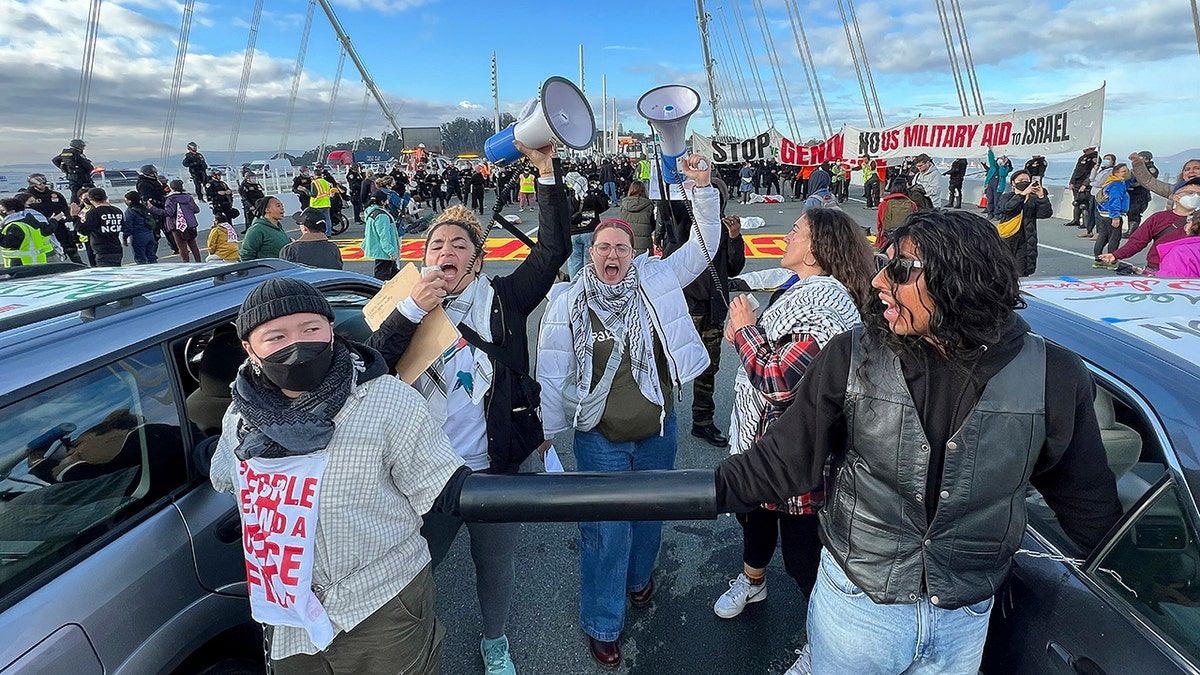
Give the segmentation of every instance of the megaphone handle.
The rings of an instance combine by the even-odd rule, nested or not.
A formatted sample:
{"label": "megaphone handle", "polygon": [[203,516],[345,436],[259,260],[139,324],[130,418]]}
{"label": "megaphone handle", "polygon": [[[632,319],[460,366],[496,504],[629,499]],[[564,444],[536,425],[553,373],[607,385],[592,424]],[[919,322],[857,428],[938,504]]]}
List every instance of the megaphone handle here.
{"label": "megaphone handle", "polygon": [[[729,308],[729,302],[712,257],[709,252],[698,222],[695,217],[692,200],[688,199],[683,185],[684,181],[681,178],[678,182],[691,223],[691,227],[695,229],[696,236],[704,256],[717,293],[725,307]],[[718,247],[720,244],[720,230],[718,230]],[[666,195],[669,203],[669,190]]]}

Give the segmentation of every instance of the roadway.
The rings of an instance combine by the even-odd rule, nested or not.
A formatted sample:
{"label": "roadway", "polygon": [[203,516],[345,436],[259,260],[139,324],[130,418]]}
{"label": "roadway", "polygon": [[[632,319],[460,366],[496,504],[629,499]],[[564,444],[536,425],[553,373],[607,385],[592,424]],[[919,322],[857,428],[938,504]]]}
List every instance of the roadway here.
{"label": "roadway", "polygon": [[[736,619],[723,620],[712,614],[711,605],[741,568],[740,528],[731,516],[723,516],[715,521],[665,522],[653,604],[643,611],[629,608],[621,643],[623,663],[617,668],[602,668],[592,660],[578,622],[578,527],[573,524],[524,524],[515,562],[517,573],[508,630],[514,662],[521,673],[566,675],[606,673],[637,675],[667,675],[677,673],[782,673],[794,660],[804,641],[805,600],[787,576],[777,555],[768,571],[769,600],[752,605]],[[449,675],[481,673],[480,620],[474,589],[474,574],[465,528],[437,572],[437,615],[446,628],[442,669]],[[1098,276],[1104,271],[1092,269],[1091,240],[1077,238],[1078,229],[1064,227],[1062,219],[1047,219],[1040,224],[1039,277]],[[677,468],[712,468],[728,453],[689,435],[691,387],[685,387],[684,402],[678,406],[680,431]],[[729,206],[729,214],[763,217],[768,226],[745,234],[785,234],[800,213],[799,202]],[[736,354],[725,344],[716,390],[718,425],[727,430]],[[860,224],[873,226],[874,215],[854,195],[844,208]],[[574,467],[570,434],[558,438],[557,449],[567,471]],[[486,265],[492,275],[506,274],[518,263],[494,260]],[[764,269],[779,264],[775,258],[749,258],[746,270]],[[361,226],[355,226],[341,239],[349,251],[361,233]],[[524,211],[521,228],[529,233],[536,229],[536,215]],[[372,263],[351,261],[346,268],[370,275]]]}

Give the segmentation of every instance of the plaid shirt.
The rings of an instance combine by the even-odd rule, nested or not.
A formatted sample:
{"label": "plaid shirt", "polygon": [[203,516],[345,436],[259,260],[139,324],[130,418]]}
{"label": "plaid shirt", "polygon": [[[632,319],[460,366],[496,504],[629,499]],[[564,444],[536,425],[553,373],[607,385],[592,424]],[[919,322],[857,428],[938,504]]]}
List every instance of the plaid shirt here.
{"label": "plaid shirt", "polygon": [[[434,422],[420,394],[396,377],[383,376],[353,387],[352,393],[334,419],[335,431],[325,451],[331,456],[322,480],[314,557],[313,590],[327,612],[336,632],[348,631],[402,591],[431,560],[427,545],[419,533],[424,515],[463,461],[451,448],[444,430]],[[215,490],[234,493],[239,462],[232,452],[238,443],[236,432],[241,417],[231,407],[223,419],[222,432],[209,474]],[[303,628],[280,626],[274,629],[270,658],[277,660],[301,653],[312,654],[318,651]]]}
{"label": "plaid shirt", "polygon": [[[782,414],[792,402],[800,380],[821,348],[814,338],[806,333],[787,335],[775,347],[770,344],[764,330],[755,323],[744,327],[735,332],[734,341],[745,371],[751,383],[768,401],[759,423],[756,438],[760,437],[768,425]],[[764,508],[798,514],[815,513],[823,504],[824,490],[818,490],[807,494],[790,497],[785,505],[763,504]]]}

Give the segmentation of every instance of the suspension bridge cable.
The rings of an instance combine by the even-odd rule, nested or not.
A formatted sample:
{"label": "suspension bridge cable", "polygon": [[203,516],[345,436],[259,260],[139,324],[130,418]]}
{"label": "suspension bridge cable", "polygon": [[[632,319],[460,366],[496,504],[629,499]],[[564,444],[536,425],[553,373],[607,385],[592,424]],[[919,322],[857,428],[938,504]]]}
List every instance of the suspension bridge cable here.
{"label": "suspension bridge cable", "polygon": [[851,33],[850,26],[843,0],[838,0],[838,4],[842,19],[847,42],[859,85],[869,125],[872,127],[876,127],[874,116],[871,106],[862,72],[858,54]]}
{"label": "suspension bridge cable", "polygon": [[357,129],[352,146],[352,152],[358,151],[365,123],[365,119],[369,104],[370,98],[370,90],[364,87],[364,92]]}
{"label": "suspension bridge cable", "polygon": [[986,115],[982,98],[982,92],[978,82],[976,71],[959,0],[949,0],[953,13],[966,65],[967,75],[975,105],[977,115]]}
{"label": "suspension bridge cable", "polygon": [[89,6],[89,14],[85,31],[84,48],[81,63],[76,112],[73,129],[73,138],[82,139],[86,130],[87,112],[89,105],[91,84],[102,0],[92,0]]}
{"label": "suspension bridge cable", "polygon": [[1200,50],[1200,10],[1198,7],[1197,0],[1191,0],[1191,6],[1193,19],[1194,29],[1196,36],[1198,50]]}
{"label": "suspension bridge cable", "polygon": [[[713,122],[714,137],[720,135],[721,118],[718,113],[719,97],[716,90],[714,70],[714,60],[711,55],[707,25],[710,16],[706,12],[703,5],[703,0],[696,0],[697,8],[697,19],[702,45],[702,51],[705,62],[705,70],[709,93],[709,101]],[[497,112],[497,132],[499,126]],[[493,73],[495,72],[493,59]]]}
{"label": "suspension bridge cable", "polygon": [[865,44],[862,37],[855,9],[854,10],[853,0],[846,0],[847,7],[853,24],[854,31],[861,54],[863,69],[866,75],[867,81],[875,107],[880,126],[884,126],[885,122],[876,88],[874,82]]}
{"label": "suspension bridge cable", "polygon": [[778,56],[774,41],[765,18],[765,11],[760,0],[752,0],[757,20],[766,45],[768,58],[780,97],[785,119],[789,127],[790,137],[798,138],[799,127],[791,105],[791,98]]}
{"label": "suspension bridge cable", "polygon": [[[720,109],[725,117],[724,123],[729,135],[738,135],[745,138],[746,128],[744,114],[737,98],[737,91],[725,65],[717,59],[715,71],[717,75],[719,90],[731,92]],[[737,134],[734,133],[736,127]]]}
{"label": "suspension bridge cable", "polygon": [[823,138],[828,138],[831,132],[827,128],[827,115],[822,115],[823,99],[818,103],[819,82],[814,89],[814,81],[816,77],[815,64],[811,63],[811,53],[808,52],[806,39],[802,41],[801,34],[797,27],[797,17],[793,9],[794,0],[790,2],[784,1],[787,10],[800,61],[805,75],[817,122]]}
{"label": "suspension bridge cable", "polygon": [[774,126],[773,113],[761,79],[761,72],[754,52],[750,43],[738,0],[732,0],[734,21],[738,28],[742,44],[752,76],[756,91],[760,98],[768,124]]}
{"label": "suspension bridge cable", "polygon": [[822,114],[829,129],[829,134],[832,135],[836,128],[832,121],[827,108],[820,81],[804,27],[802,19],[800,15],[798,6],[796,6],[796,0],[792,0],[792,4],[795,8],[796,12],[796,24],[799,29],[801,41],[805,56],[810,66],[812,72],[813,82],[815,84],[817,96],[820,102]]}
{"label": "suspension bridge cable", "polygon": [[[725,85],[731,93],[737,107],[737,114],[736,118],[740,131],[740,137],[744,138],[748,136],[748,131],[757,125],[750,106],[749,92],[744,79],[734,76],[734,68],[728,64],[732,63],[736,66],[736,60],[731,56],[723,63],[718,59],[718,71],[724,75]],[[728,104],[725,109],[730,110]]]}
{"label": "suspension bridge cable", "polygon": [[160,156],[162,165],[165,166],[170,152],[178,111],[180,94],[188,49],[191,23],[193,17],[195,0],[187,0],[184,4],[170,93],[168,112],[164,126],[164,131]]}
{"label": "suspension bridge cable", "polygon": [[725,37],[724,46],[737,75],[736,82],[742,89],[744,109],[751,114],[750,126],[757,126],[757,116],[753,112],[751,105],[751,99],[744,72],[742,70],[740,60],[736,58],[731,35],[725,15],[724,7],[718,7],[718,19]]}
{"label": "suspension bridge cable", "polygon": [[340,52],[333,85],[326,119],[317,156],[317,161],[324,161],[329,134],[334,116],[338,94],[340,87],[346,55],[346,51],[342,48]]}
{"label": "suspension bridge cable", "polygon": [[279,153],[286,153],[291,124],[304,64],[311,27],[315,8],[316,0],[309,0],[305,22],[303,27],[300,45],[291,87],[288,105],[285,112],[285,118],[281,137]]}
{"label": "suspension bridge cable", "polygon": [[235,165],[235,157],[249,84],[264,0],[257,0],[252,15],[246,49],[244,56],[243,67],[237,98],[235,105],[233,122],[228,147],[228,158],[227,163],[231,166]]}
{"label": "suspension bridge cable", "polygon": [[943,0],[934,0],[947,53],[952,77],[955,87],[962,115],[966,116],[970,114],[967,96],[962,77],[953,40],[952,33]]}

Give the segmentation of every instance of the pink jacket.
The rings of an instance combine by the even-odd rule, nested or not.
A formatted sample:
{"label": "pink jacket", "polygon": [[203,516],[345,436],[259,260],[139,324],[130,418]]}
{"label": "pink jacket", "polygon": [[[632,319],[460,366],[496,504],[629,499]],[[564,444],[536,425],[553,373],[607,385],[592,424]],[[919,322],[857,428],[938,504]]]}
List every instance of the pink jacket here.
{"label": "pink jacket", "polygon": [[1155,276],[1165,277],[1200,278],[1200,236],[1191,236],[1180,239],[1159,243],[1158,250],[1161,256],[1161,264]]}

